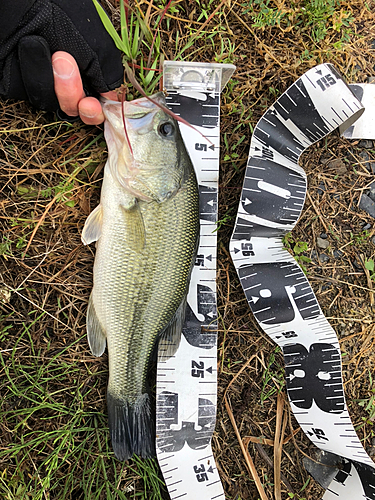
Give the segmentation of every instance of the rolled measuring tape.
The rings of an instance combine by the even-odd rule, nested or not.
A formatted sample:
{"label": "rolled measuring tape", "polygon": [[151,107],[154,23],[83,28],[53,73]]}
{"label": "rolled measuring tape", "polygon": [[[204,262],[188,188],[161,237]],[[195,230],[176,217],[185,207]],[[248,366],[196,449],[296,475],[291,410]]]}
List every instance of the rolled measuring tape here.
{"label": "rolled measuring tape", "polygon": [[266,112],[255,127],[251,141],[249,157],[235,226],[230,243],[231,256],[250,307],[261,328],[281,347],[284,356],[287,391],[292,411],[304,432],[315,445],[322,450],[337,455],[337,472],[322,499],[331,500],[375,499],[375,465],[364,449],[352,425],[344,397],[340,349],[337,335],[323,314],[307,278],[292,256],[284,248],[282,237],[294,228],[301,214],[307,190],[306,174],[298,164],[299,157],[308,147],[339,127],[345,131],[363,114],[364,108],[332,64],[322,64],[308,71],[293,84]]}

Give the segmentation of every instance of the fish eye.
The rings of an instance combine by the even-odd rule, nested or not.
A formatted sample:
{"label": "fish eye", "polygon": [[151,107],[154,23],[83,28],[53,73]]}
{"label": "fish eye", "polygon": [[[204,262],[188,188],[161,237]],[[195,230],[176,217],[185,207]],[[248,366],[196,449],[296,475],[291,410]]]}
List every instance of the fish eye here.
{"label": "fish eye", "polygon": [[164,122],[159,125],[159,132],[162,136],[167,137],[171,137],[174,133],[175,129],[173,123],[169,122]]}

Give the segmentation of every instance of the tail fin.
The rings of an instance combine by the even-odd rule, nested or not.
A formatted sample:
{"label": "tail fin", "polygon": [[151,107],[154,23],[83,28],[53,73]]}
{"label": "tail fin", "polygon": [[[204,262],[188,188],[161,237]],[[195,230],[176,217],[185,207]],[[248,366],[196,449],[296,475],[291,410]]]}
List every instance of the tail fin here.
{"label": "tail fin", "polygon": [[134,454],[143,458],[149,458],[155,455],[155,423],[152,417],[149,396],[148,394],[143,394],[133,403],[120,400],[108,390],[107,395],[107,400],[109,427],[112,445],[116,457],[122,461],[130,459]]}

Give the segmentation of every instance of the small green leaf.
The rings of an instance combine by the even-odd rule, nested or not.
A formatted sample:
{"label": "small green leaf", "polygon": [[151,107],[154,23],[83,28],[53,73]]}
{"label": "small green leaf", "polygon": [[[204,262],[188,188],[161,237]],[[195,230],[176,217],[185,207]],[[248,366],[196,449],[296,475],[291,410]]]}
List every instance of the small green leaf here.
{"label": "small green leaf", "polygon": [[365,268],[372,272],[374,272],[374,261],[373,259],[369,259],[365,261]]}
{"label": "small green leaf", "polygon": [[308,244],[305,242],[301,241],[297,241],[293,249],[296,254],[300,254],[308,250]]}
{"label": "small green leaf", "polygon": [[[144,81],[145,85],[148,86],[149,86],[151,82],[155,75],[155,71],[148,71],[148,73]],[[156,58],[152,64],[151,67],[151,69],[156,69],[158,61],[158,58]]]}
{"label": "small green leaf", "polygon": [[129,38],[128,27],[125,11],[124,2],[124,0],[121,0],[120,5],[120,13],[121,31],[121,35],[123,43],[124,48],[123,51],[125,55],[129,58],[131,58],[131,51]]}
{"label": "small green leaf", "polygon": [[133,37],[132,52],[132,58],[134,61],[137,57],[138,52],[139,48],[139,32],[140,30],[139,23],[138,19],[136,19],[134,32]]}

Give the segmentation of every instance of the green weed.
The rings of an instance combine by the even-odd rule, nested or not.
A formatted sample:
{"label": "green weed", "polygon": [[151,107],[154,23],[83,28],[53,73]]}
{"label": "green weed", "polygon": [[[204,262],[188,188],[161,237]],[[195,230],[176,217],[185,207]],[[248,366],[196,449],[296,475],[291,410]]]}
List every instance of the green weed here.
{"label": "green weed", "polygon": [[325,38],[329,31],[335,31],[341,33],[341,38],[340,42],[349,42],[351,31],[349,27],[354,21],[354,19],[350,12],[340,10],[341,0],[310,0],[305,2],[304,6],[301,13],[299,24],[303,26],[303,30],[310,29],[312,38],[315,42],[319,42]]}
{"label": "green weed", "polygon": [[365,230],[358,234],[351,233],[350,231],[351,245],[361,246],[365,244],[368,240],[370,235],[370,232],[367,230]]}
{"label": "green weed", "polygon": [[276,6],[277,5],[273,6],[273,2],[270,0],[254,0],[246,4],[246,3],[241,5],[244,7],[243,15],[249,13],[253,22],[253,27],[258,28],[263,28],[267,26],[271,26],[280,25],[281,21],[287,18],[287,13],[283,11]]}
{"label": "green weed", "polygon": [[[118,49],[122,52],[124,65],[131,68],[136,75],[136,78],[146,94],[150,94],[154,93],[161,77],[158,73],[158,68],[160,63],[161,51],[161,40],[160,33],[158,29],[160,20],[158,16],[153,27],[154,31],[153,37],[153,31],[144,18],[140,10],[131,10],[127,13],[125,9],[124,0],[120,0],[120,17],[121,23],[120,34],[118,34],[105,12],[97,0],[93,1],[103,24],[114,41]],[[134,98],[132,84],[126,84],[126,98],[131,101]]]}
{"label": "green weed", "polygon": [[[352,32],[351,26],[354,22],[354,18],[350,11],[346,11],[341,8],[341,0],[304,0],[297,9],[292,4],[289,9],[285,4],[280,8],[279,4],[271,0],[254,0],[240,5],[244,8],[243,13],[249,15],[254,28],[263,30],[267,27],[272,27],[279,26],[285,29],[306,32],[315,44],[320,42],[325,39],[328,34],[335,32],[340,35],[340,39],[334,45],[336,49],[340,49],[343,43],[349,43]],[[305,49],[302,57],[306,58],[310,53]]]}
{"label": "green weed", "polygon": [[4,256],[6,258],[7,255],[11,255],[11,246],[12,242],[7,237],[3,237],[3,239],[1,243],[0,244],[0,256]]}
{"label": "green weed", "polygon": [[262,387],[261,391],[260,398],[262,404],[268,399],[272,397],[275,393],[279,392],[285,384],[284,369],[283,365],[279,363],[276,359],[277,354],[281,352],[280,347],[276,347],[273,353],[271,353],[267,366],[262,375]]}
{"label": "green weed", "polygon": [[366,425],[373,426],[375,417],[375,386],[371,374],[369,370],[369,384],[368,388],[369,396],[368,398],[358,399],[353,400],[358,403],[358,405],[363,407],[365,412],[368,414],[364,417],[362,417],[363,423],[357,426],[356,431]]}
{"label": "green weed", "polygon": [[278,96],[280,92],[279,89],[275,88],[271,86],[270,88],[269,86],[269,92],[273,97],[277,99]]}
{"label": "green weed", "polygon": [[374,281],[375,281],[375,265],[374,260],[370,258],[365,260],[365,268],[369,270],[370,272],[370,279]]}
{"label": "green weed", "polygon": [[228,224],[233,218],[233,216],[228,212],[230,212],[234,209],[233,208],[229,208],[222,218],[220,219],[216,222],[216,226],[217,226],[213,232],[217,232],[218,231],[224,226]]}
{"label": "green weed", "polygon": [[[253,131],[252,123],[253,111],[245,106],[242,100],[245,91],[240,92],[235,92],[235,88],[239,82],[232,78],[228,83],[224,90],[224,95],[230,103],[230,110],[228,111],[228,115],[237,115],[235,121],[238,122],[234,127],[230,136],[234,136],[235,132],[241,130],[245,133],[235,145],[234,149],[244,141],[246,137],[249,137],[249,132],[248,127],[250,127],[250,135]],[[225,134],[224,141],[227,151],[230,150],[227,137]]]}
{"label": "green weed", "polygon": [[288,497],[294,500],[307,500],[306,497],[301,497],[300,494],[301,493],[304,491],[310,482],[310,477],[309,477],[304,484],[299,493],[288,493]]}
{"label": "green weed", "polygon": [[7,470],[3,470],[0,476],[0,496],[5,500],[25,500],[34,498],[33,494],[27,492],[27,488],[25,485],[25,479],[23,475],[22,471],[20,471],[20,475],[16,474],[9,478],[8,479]]}
{"label": "green weed", "polygon": [[[151,23],[149,14],[142,11],[139,5],[135,8],[129,9],[128,16],[125,11],[124,0],[120,0],[121,26],[119,35],[97,0],[93,0],[94,4],[105,27],[119,49],[123,54],[123,62],[130,81],[123,86],[126,92],[126,99],[131,100],[138,96],[139,84],[147,96],[156,91],[162,76],[160,71],[163,61],[162,41],[160,33],[160,22],[166,23],[168,30],[170,25],[170,19],[165,16],[166,12],[173,14],[180,15],[184,7],[164,1],[159,6],[163,14],[158,14]],[[213,60],[224,63],[234,61],[235,43],[228,38],[227,28],[219,21],[222,11],[215,11],[216,6],[213,0],[202,1],[196,0],[199,7],[198,23],[203,23],[199,30],[192,25],[188,25],[184,34],[178,28],[175,33],[175,53],[172,60],[184,60],[187,56],[191,61],[196,53],[202,51],[205,45],[211,45],[214,52]],[[214,28],[203,29],[203,24],[215,18]],[[189,50],[196,45],[198,41],[204,42],[194,50]],[[137,86],[133,78],[129,77],[129,70],[138,82]]]}
{"label": "green weed", "polygon": [[223,160],[226,161],[231,161],[231,163],[233,167],[236,171],[239,171],[238,167],[236,163],[240,158],[240,154],[237,151],[240,145],[248,138],[246,133],[242,135],[233,143],[229,144],[229,141],[227,133],[224,133],[223,137],[225,148],[227,152],[224,156]]}
{"label": "green weed", "polygon": [[18,189],[18,193],[24,197],[28,197],[33,198],[37,196],[44,198],[56,197],[56,202],[63,202],[67,206],[72,207],[76,204],[72,198],[71,200],[71,192],[74,187],[74,183],[62,178],[60,182],[55,186],[51,186],[45,189],[40,190],[36,190],[31,187],[27,188],[27,187],[20,186]]}
{"label": "green weed", "polygon": [[215,53],[214,60],[219,63],[233,63],[234,61],[235,44],[228,38],[220,38],[220,50]]}
{"label": "green weed", "polygon": [[231,78],[227,84],[224,90],[224,95],[231,95],[234,93],[235,85],[236,87],[239,83],[239,81],[234,78]]}
{"label": "green weed", "polygon": [[[98,141],[103,137],[103,133],[99,133],[96,137],[83,147],[82,147],[78,153],[61,164],[61,167],[69,163],[72,168],[72,173],[60,177],[56,185],[51,185],[43,189],[38,189],[31,185],[21,184],[17,187],[17,194],[25,200],[29,200],[41,198],[43,199],[54,198],[56,203],[62,203],[66,206],[70,207],[74,207],[76,203],[74,195],[78,185],[86,185],[87,177],[96,170],[97,163],[90,158],[82,164],[76,162],[78,156],[83,154],[85,151],[96,143],[98,143],[99,147],[103,147],[102,143]],[[19,225],[20,222],[23,227],[29,227],[37,222],[32,220],[19,218],[11,221],[11,226]]]}
{"label": "green weed", "polygon": [[311,262],[311,259],[303,254],[308,251],[308,246],[307,242],[304,242],[299,240],[295,240],[290,232],[283,237],[282,241],[285,249],[289,250],[291,254],[292,254],[304,273],[307,275],[308,271],[305,265]]}

